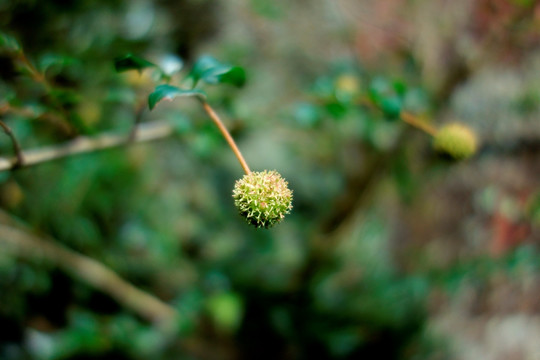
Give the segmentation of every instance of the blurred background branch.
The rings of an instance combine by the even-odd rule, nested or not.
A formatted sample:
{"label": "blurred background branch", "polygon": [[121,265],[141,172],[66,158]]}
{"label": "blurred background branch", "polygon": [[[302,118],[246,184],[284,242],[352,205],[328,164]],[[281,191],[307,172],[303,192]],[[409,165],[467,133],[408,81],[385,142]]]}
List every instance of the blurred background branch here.
{"label": "blurred background branch", "polygon": [[17,257],[34,261],[44,261],[60,268],[65,272],[112,297],[126,308],[130,309],[143,318],[154,323],[159,327],[169,331],[174,328],[179,316],[178,312],[172,307],[154,296],[135,287],[127,282],[106,266],[98,261],[73,251],[53,240],[46,240],[39,237],[22,228],[6,213],[0,210],[0,249]]}
{"label": "blurred background branch", "polygon": [[[151,141],[168,137],[174,133],[174,128],[170,123],[163,121],[155,121],[143,124],[137,124],[137,129],[128,135],[113,133],[107,133],[92,137],[80,136],[66,143],[42,148],[22,151],[18,153],[23,160],[22,166],[26,167],[36,165],[41,163],[75,155],[85,153],[126,145],[133,143]],[[17,167],[21,167],[18,158],[10,158],[0,157],[0,171],[10,170]]]}

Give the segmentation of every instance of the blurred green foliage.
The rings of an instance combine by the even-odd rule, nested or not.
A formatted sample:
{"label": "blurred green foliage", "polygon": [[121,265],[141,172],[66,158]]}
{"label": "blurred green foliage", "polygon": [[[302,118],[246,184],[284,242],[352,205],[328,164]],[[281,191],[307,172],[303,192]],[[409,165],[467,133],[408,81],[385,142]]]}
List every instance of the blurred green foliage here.
{"label": "blurred green foliage", "polygon": [[[539,254],[533,245],[520,246],[499,258],[469,255],[449,264],[430,260],[429,248],[406,243],[405,227],[392,216],[403,207],[402,217],[412,216],[412,223],[425,221],[414,208],[454,164],[433,154],[429,137],[399,120],[404,111],[426,118],[437,112],[430,91],[422,86],[420,68],[408,61],[397,71],[376,75],[357,61],[344,60],[345,54],[308,69],[303,57],[294,52],[287,60],[302,85],[299,92],[274,83],[280,76],[277,65],[261,72],[257,60],[269,61],[270,50],[258,48],[260,58],[241,35],[231,43],[211,42],[215,29],[228,15],[211,0],[153,1],[26,1],[0,2],[0,119],[10,126],[24,149],[60,143],[77,137],[111,131],[128,136],[137,117],[148,123],[161,118],[175,126],[175,138],[82,155],[0,174],[0,207],[28,225],[33,231],[99,261],[136,286],[171,304],[181,315],[172,335],[118,304],[115,300],[44,262],[34,262],[0,252],[0,359],[310,359],[314,358],[451,359],[446,343],[429,330],[430,302],[435,291],[453,293],[469,282],[485,287],[494,272],[517,276],[525,272],[538,272]],[[252,229],[237,214],[230,191],[242,172],[219,133],[192,100],[156,103],[182,95],[205,96],[223,115],[253,168],[277,168],[294,189],[293,211],[280,226],[268,231]],[[291,5],[279,1],[253,0],[244,5],[262,35],[275,22],[286,21]],[[524,209],[514,204],[514,213],[538,227],[540,203],[537,191]],[[479,213],[497,213],[496,200],[489,201],[480,195]],[[0,153],[13,154],[8,137],[1,136]]]}

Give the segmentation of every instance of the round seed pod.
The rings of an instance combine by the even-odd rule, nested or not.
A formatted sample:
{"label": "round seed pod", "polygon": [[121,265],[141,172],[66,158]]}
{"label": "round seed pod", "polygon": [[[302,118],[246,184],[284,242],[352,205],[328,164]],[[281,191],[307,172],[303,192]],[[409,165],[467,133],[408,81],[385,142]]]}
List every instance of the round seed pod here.
{"label": "round seed pod", "polygon": [[443,126],[438,130],[434,137],[433,146],[436,151],[443,154],[446,154],[457,160],[467,159],[476,153],[478,145],[477,137],[472,129],[462,123],[454,122],[455,123],[450,123]]}
{"label": "round seed pod", "polygon": [[259,172],[253,172],[236,181],[233,191],[234,202],[240,213],[246,220],[250,224],[258,228],[269,228],[280,222],[292,208],[292,191],[288,188],[288,184],[277,171],[265,171]]}

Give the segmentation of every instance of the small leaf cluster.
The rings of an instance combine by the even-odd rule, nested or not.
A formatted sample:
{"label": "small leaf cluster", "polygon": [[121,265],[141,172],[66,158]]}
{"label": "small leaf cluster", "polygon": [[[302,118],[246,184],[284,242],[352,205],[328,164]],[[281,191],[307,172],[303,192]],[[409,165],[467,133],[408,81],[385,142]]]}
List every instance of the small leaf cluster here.
{"label": "small leaf cluster", "polygon": [[335,70],[330,70],[330,74],[319,77],[311,88],[309,101],[296,103],[292,115],[298,125],[302,127],[316,128],[322,125],[322,121],[340,123],[342,128],[347,128],[347,136],[360,140],[377,150],[386,150],[396,141],[402,125],[412,126],[432,137],[433,148],[439,154],[446,155],[455,160],[464,160],[474,155],[479,147],[478,138],[472,129],[462,123],[457,122],[439,129],[428,119],[430,111],[429,95],[419,87],[412,87],[403,80],[389,78],[382,76],[371,76],[357,67],[343,65]]}
{"label": "small leaf cluster", "polygon": [[240,214],[245,218],[248,223],[258,228],[269,228],[279,223],[292,208],[292,191],[289,189],[288,184],[277,171],[265,171],[259,172],[252,172],[236,182],[233,192],[233,197]]}
{"label": "small leaf cluster", "polygon": [[390,82],[386,79],[379,77],[372,80],[369,89],[369,98],[375,106],[379,108],[387,120],[398,120],[400,116],[401,112],[404,108],[405,95],[407,94],[407,88],[404,83],[397,81]]}
{"label": "small leaf cluster", "polygon": [[379,76],[371,78],[354,67],[348,66],[329,71],[330,74],[319,77],[309,89],[310,98],[308,102],[299,103],[295,113],[295,118],[301,125],[316,126],[322,119],[327,118],[335,120],[343,120],[349,117],[355,117],[359,112],[364,113],[372,112],[374,116],[392,122],[399,119],[400,113],[405,110],[416,111],[418,104],[425,110],[424,97],[422,91],[417,88],[409,88],[402,80],[394,80]]}
{"label": "small leaf cluster", "polygon": [[182,83],[190,82],[190,88],[182,88],[168,84],[171,80],[171,74],[168,74],[157,65],[141,57],[131,54],[126,54],[115,59],[114,65],[117,72],[121,72],[131,70],[141,71],[148,68],[153,68],[157,70],[160,75],[159,78],[168,83],[155,86],[155,90],[148,96],[148,105],[151,111],[161,100],[171,100],[177,97],[185,97],[194,96],[202,99],[206,99],[206,94],[201,90],[195,88],[201,81],[207,84],[229,84],[238,87],[244,86],[246,79],[246,75],[245,71],[242,67],[230,65],[219,61],[211,56],[204,55],[196,60],[188,74],[183,78]]}
{"label": "small leaf cluster", "polygon": [[[64,136],[71,136],[93,133],[81,115],[81,104],[88,101],[86,97],[89,83],[84,72],[90,69],[98,79],[101,69],[98,64],[91,63],[87,66],[81,59],[59,52],[50,51],[44,52],[29,52],[19,40],[17,36],[0,31],[0,56],[4,62],[2,70],[3,74],[0,80],[0,112],[3,117],[2,121],[7,122],[20,143],[28,139],[34,140],[39,135],[45,136],[60,134]],[[17,119],[36,120],[44,120],[51,132],[47,134],[43,133],[37,135],[40,125],[36,122],[30,121],[26,124],[21,124]]]}

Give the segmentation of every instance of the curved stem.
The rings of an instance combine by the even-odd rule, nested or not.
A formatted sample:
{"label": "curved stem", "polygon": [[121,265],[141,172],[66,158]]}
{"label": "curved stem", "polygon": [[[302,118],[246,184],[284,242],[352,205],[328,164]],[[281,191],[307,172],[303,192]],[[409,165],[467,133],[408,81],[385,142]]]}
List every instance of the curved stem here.
{"label": "curved stem", "polygon": [[415,116],[411,114],[406,112],[402,112],[399,117],[406,123],[423,131],[432,136],[436,134],[437,130],[431,125],[423,121],[418,120]]}
{"label": "curved stem", "polygon": [[241,165],[243,169],[246,174],[250,174],[251,171],[248,165],[243,156],[229,132],[217,114],[207,102],[203,99],[199,98],[205,111],[213,121],[220,131],[228,143]]}
{"label": "curved stem", "polygon": [[44,85],[47,91],[50,91],[50,87],[44,75],[39,71],[37,69],[28,58],[27,58],[25,53],[21,50],[18,55],[18,58],[30,73],[31,76],[34,80],[35,81]]}
{"label": "curved stem", "polygon": [[18,54],[18,59],[26,69],[29,73],[32,79],[43,86],[47,94],[50,99],[52,104],[60,114],[63,118],[66,127],[68,127],[71,134],[74,136],[78,134],[78,132],[69,121],[69,114],[61,102],[54,96],[50,94],[53,89],[52,84],[48,81],[44,73],[40,72],[27,57],[24,51],[20,50]]}

